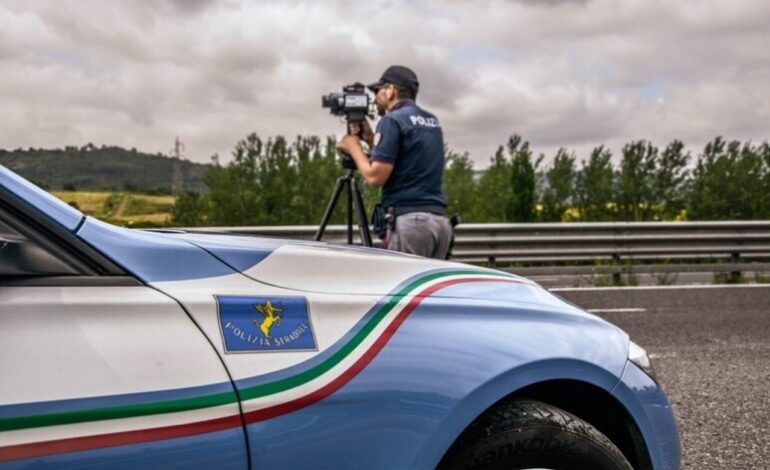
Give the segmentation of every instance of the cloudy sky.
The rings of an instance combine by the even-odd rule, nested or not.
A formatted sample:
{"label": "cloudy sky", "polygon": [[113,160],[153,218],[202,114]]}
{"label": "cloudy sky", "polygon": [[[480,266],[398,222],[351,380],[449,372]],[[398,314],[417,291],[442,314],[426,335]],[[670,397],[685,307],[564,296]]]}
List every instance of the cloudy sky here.
{"label": "cloudy sky", "polygon": [[3,0],[0,6],[0,148],[81,146],[90,142],[168,154],[177,135],[186,145],[186,158],[206,163],[215,152],[226,162],[236,141],[255,130],[259,135],[338,135],[344,126],[320,107],[320,96],[353,81],[373,82],[390,63],[412,66],[422,82],[418,102],[441,119],[447,142],[454,150],[469,151],[479,169],[485,167],[495,148],[515,132],[525,137],[536,152],[552,156],[560,146],[576,150],[581,160],[593,146],[604,143],[616,151],[631,139],[648,139],[661,147],[678,137],[695,153],[716,135],[742,140],[766,141],[770,136],[770,0],[552,0],[486,1],[432,0],[333,1],[137,0],[127,2]]}

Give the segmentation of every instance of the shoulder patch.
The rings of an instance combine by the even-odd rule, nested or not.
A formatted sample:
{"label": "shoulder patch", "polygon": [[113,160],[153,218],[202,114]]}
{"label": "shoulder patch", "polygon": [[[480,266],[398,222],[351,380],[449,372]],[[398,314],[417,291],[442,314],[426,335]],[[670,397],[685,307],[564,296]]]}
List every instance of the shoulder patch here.
{"label": "shoulder patch", "polygon": [[240,352],[299,351],[313,351],[317,350],[314,334],[309,316],[307,301],[305,297],[284,296],[268,297],[233,296],[217,296],[219,321],[226,353]]}

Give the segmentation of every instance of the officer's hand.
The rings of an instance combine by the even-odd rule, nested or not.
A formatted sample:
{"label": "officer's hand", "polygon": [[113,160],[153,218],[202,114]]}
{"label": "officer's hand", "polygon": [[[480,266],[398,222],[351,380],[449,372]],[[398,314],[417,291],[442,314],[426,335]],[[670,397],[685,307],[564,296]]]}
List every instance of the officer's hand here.
{"label": "officer's hand", "polygon": [[351,156],[355,151],[363,152],[360,141],[358,135],[348,134],[341,139],[336,146],[337,150],[338,150]]}
{"label": "officer's hand", "polygon": [[355,135],[359,137],[364,141],[371,147],[373,143],[373,132],[368,122],[365,118],[363,121],[357,122],[353,122],[349,123],[349,134]]}
{"label": "officer's hand", "polygon": [[359,134],[358,134],[361,138],[363,140],[371,147],[373,146],[374,135],[367,119],[364,119],[361,125],[361,130]]}

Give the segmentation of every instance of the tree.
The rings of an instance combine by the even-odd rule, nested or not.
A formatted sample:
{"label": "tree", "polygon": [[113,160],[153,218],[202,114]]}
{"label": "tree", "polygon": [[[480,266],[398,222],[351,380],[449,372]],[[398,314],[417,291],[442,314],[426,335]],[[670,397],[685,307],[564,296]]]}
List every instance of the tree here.
{"label": "tree", "polygon": [[[297,169],[297,177],[299,181],[295,198],[296,207],[301,223],[306,224],[320,223],[327,200],[332,194],[337,176],[342,172],[336,158],[335,140],[329,138],[324,143],[323,148],[319,137],[304,137],[298,136],[293,144],[292,148],[296,155]],[[341,215],[337,214],[337,220],[342,221]]]}
{"label": "tree", "polygon": [[577,175],[576,184],[576,202],[581,215],[581,219],[587,221],[609,221],[614,219],[613,196],[614,174],[611,162],[611,152],[602,145],[592,150],[588,163],[583,159],[581,169]]}
{"label": "tree", "polygon": [[718,136],[714,141],[708,143],[699,158],[693,173],[692,187],[689,196],[688,212],[693,220],[747,220],[761,217],[765,213],[768,199],[763,186],[763,175],[766,171],[761,149],[754,148],[748,143],[743,145],[738,141],[728,142]]}
{"label": "tree", "polygon": [[527,142],[523,142],[520,136],[514,135],[509,138],[507,145],[508,154],[511,160],[511,189],[510,193],[511,199],[508,208],[507,219],[517,222],[530,222],[534,220],[535,189],[535,167],[531,159],[532,153]]}
{"label": "tree", "polygon": [[[343,172],[337,160],[334,139],[328,138],[323,146],[319,138],[298,136],[290,145],[281,135],[264,142],[254,132],[237,144],[233,154],[233,161],[226,166],[212,165],[204,177],[209,189],[207,222],[214,225],[267,225],[290,224],[315,224],[319,223],[338,176]],[[377,195],[376,191],[364,189],[365,200],[369,206]],[[344,218],[344,211],[338,209],[332,218],[332,223],[341,223]]]}
{"label": "tree", "polygon": [[568,209],[573,197],[574,187],[574,181],[576,174],[574,153],[568,153],[566,149],[560,147],[553,161],[545,173],[545,181],[546,185],[541,200],[543,207],[542,220],[549,222],[557,222],[563,220],[564,212]]}
{"label": "tree", "polygon": [[171,211],[171,223],[176,226],[194,227],[205,225],[208,212],[207,201],[205,197],[199,193],[191,191],[186,191],[177,196]]}
{"label": "tree", "polygon": [[443,182],[443,188],[447,201],[447,213],[452,214],[459,213],[462,219],[468,221],[475,220],[476,216],[474,204],[474,193],[476,185],[473,178],[473,164],[467,152],[460,154],[448,149],[447,148],[445,159],[445,167]]}
{"label": "tree", "polygon": [[295,209],[298,203],[296,198],[298,181],[296,162],[296,157],[289,147],[286,140],[281,135],[268,140],[265,153],[259,158],[257,181],[258,179],[260,213],[258,217],[259,225],[294,224],[300,223],[300,216]]}
{"label": "tree", "polygon": [[210,204],[210,210],[208,221],[213,225],[256,225],[262,220],[259,213],[260,207],[260,189],[257,181],[259,160],[263,150],[263,141],[253,132],[237,143],[233,153],[233,161],[226,167],[212,166],[205,175],[204,179],[210,190],[208,197]]}
{"label": "tree", "polygon": [[653,178],[653,203],[657,208],[658,220],[672,220],[680,216],[685,209],[689,179],[689,171],[687,167],[690,157],[689,152],[685,152],[683,142],[674,139],[663,151],[660,155]]}
{"label": "tree", "polygon": [[758,216],[758,218],[765,219],[770,219],[770,144],[765,142],[758,147],[757,152],[762,162],[762,173],[761,194],[763,197],[763,207],[762,211]]}
{"label": "tree", "polygon": [[[580,220],[591,221],[629,220],[671,220],[686,216],[691,219],[746,219],[770,218],[770,145],[766,142],[759,146],[716,138],[706,146],[692,171],[688,170],[690,155],[678,139],[660,151],[646,140],[632,141],[624,146],[620,167],[613,169],[611,152],[603,146],[596,147],[577,170],[575,153],[559,148],[553,162],[543,171],[539,169],[543,156],[533,162],[529,144],[513,134],[504,146],[500,146],[490,160],[490,166],[476,183],[469,154],[445,150],[444,188],[450,213],[459,212],[466,222],[525,222],[535,220],[562,221],[568,209],[575,208]],[[173,209],[172,220],[176,225],[262,225],[319,223],[337,178],[343,173],[336,156],[335,139],[300,136],[290,143],[280,135],[264,141],[252,132],[238,143],[233,151],[233,161],[226,166],[211,165],[204,176],[209,194],[182,194]],[[367,211],[379,200],[379,189],[361,185]],[[344,223],[344,197],[331,219],[332,223]],[[542,203],[542,211],[535,214],[535,201]],[[63,152],[80,152],[76,147]]]}
{"label": "tree", "polygon": [[478,222],[507,222],[508,207],[512,198],[511,185],[511,166],[505,157],[503,148],[501,145],[491,159],[491,163],[480,179],[477,186],[475,202]]}
{"label": "tree", "polygon": [[620,169],[617,174],[617,203],[620,220],[633,221],[651,220],[654,207],[653,183],[658,153],[658,149],[649,142],[640,140],[626,144],[623,148]]}

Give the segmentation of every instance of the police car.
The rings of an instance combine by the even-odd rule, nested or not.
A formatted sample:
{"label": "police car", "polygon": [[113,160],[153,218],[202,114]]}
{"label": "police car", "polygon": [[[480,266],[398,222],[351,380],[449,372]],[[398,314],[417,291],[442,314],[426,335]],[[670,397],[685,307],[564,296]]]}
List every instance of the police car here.
{"label": "police car", "polygon": [[671,407],[652,374],[647,355],[618,328],[563,301],[526,279],[497,271],[366,248],[265,238],[133,230],[116,227],[86,216],[0,166],[0,468],[51,468],[382,469],[679,469],[679,441]]}

